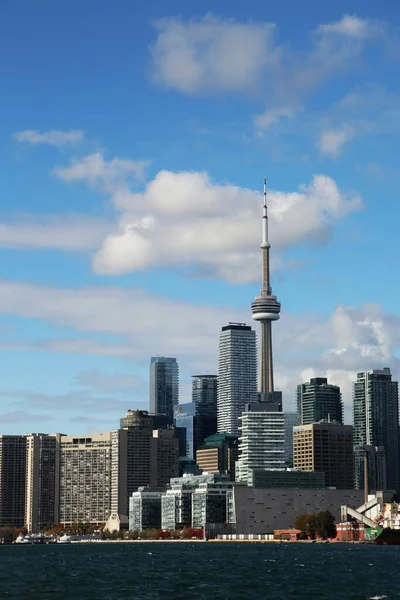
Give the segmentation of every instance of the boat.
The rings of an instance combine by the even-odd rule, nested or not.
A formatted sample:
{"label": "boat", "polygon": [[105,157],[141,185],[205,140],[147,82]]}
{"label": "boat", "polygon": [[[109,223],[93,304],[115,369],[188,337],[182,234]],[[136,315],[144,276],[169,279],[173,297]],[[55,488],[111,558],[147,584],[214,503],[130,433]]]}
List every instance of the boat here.
{"label": "boat", "polygon": [[47,544],[54,543],[55,539],[50,536],[39,534],[32,534],[34,533],[23,535],[21,532],[16,539],[14,544],[28,544],[32,545],[41,544]]}
{"label": "boat", "polygon": [[65,534],[64,535],[57,539],[57,543],[62,544],[70,544],[71,542],[71,537]]}
{"label": "boat", "polygon": [[365,528],[365,540],[371,541],[377,545],[400,545],[400,529],[384,528],[377,527],[375,528]]}

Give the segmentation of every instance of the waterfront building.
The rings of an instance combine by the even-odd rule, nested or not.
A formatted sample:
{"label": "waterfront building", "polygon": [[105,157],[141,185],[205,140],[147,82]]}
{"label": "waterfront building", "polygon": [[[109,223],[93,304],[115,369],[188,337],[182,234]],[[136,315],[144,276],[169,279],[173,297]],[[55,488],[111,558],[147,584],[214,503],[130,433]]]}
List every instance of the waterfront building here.
{"label": "waterfront building", "polygon": [[248,404],[245,411],[240,418],[239,457],[236,468],[236,480],[247,485],[249,478],[249,470],[254,469],[285,469],[285,425],[284,414],[275,407],[275,412],[272,403],[266,402]]}
{"label": "waterfront building", "polygon": [[257,397],[257,362],[256,335],[250,326],[242,323],[230,323],[229,325],[222,327],[219,342],[218,375],[217,408],[217,429],[219,433],[229,433],[238,436],[239,428],[239,419],[247,402],[255,401]]}
{"label": "waterfront building", "polygon": [[301,471],[295,469],[275,470],[268,470],[252,469],[249,471],[248,482],[249,487],[262,488],[266,488],[317,489],[321,489],[325,487],[325,475],[323,472]]}
{"label": "waterfront building", "polygon": [[150,370],[150,413],[154,415],[166,415],[172,420],[175,406],[179,403],[179,367],[176,358],[166,357],[160,357],[151,357]]}
{"label": "waterfront building", "polygon": [[323,420],[330,421],[334,421],[338,423],[343,423],[343,406],[340,386],[329,384],[327,378],[319,377],[309,379],[310,381],[297,386],[297,408],[299,425],[305,425],[319,422]]}
{"label": "waterfront building", "polygon": [[205,438],[217,432],[217,410],[218,388],[218,375],[195,375],[192,379],[192,402],[195,407],[195,412],[198,422],[197,424],[198,446],[202,445]]}
{"label": "waterfront building", "polygon": [[93,525],[100,525],[105,523],[110,515],[111,495],[111,456],[112,446],[110,432],[84,437],[62,435],[60,439],[60,501],[59,520],[64,526],[69,526],[73,523],[80,522],[89,523]]}
{"label": "waterfront building", "polygon": [[61,433],[51,434],[32,433],[25,436],[26,442],[26,462],[25,527],[31,532],[37,533],[44,527],[50,527],[59,521],[60,479],[60,445]]}
{"label": "waterfront building", "polygon": [[235,477],[236,463],[238,459],[238,445],[239,437],[224,433],[217,433],[206,438],[201,448],[198,449],[196,455],[196,461],[200,469],[205,472],[214,474],[229,475],[230,479],[234,481]]}
{"label": "waterfront building", "polygon": [[231,489],[234,484],[228,477],[216,475],[202,475],[203,479],[192,493],[192,527],[196,529],[205,528],[206,523],[221,524],[227,522],[227,491]]}
{"label": "waterfront building", "polygon": [[286,412],[284,414],[285,445],[285,460],[286,466],[290,468],[293,467],[293,428],[301,423],[299,423],[298,413]]}
{"label": "waterfront building", "polygon": [[137,491],[133,492],[129,500],[129,531],[142,531],[146,529],[161,528],[161,498],[166,489],[155,487],[140,487]]}
{"label": "waterfront building", "polygon": [[363,446],[355,446],[354,451],[355,485],[355,489],[364,489],[365,477],[365,459],[367,459],[368,473],[368,486],[370,490],[388,490],[386,475],[387,474],[386,459],[386,452],[383,446],[378,447],[365,445]]}
{"label": "waterfront building", "polygon": [[0,435],[0,527],[8,526],[15,527],[21,527],[24,525],[25,512],[25,504],[26,460],[26,441],[25,437],[17,435]]}
{"label": "waterfront building", "polygon": [[340,489],[354,489],[353,426],[329,422],[322,422],[294,427],[293,439],[294,443],[294,468],[299,470],[308,471],[325,472],[326,486]]}
{"label": "waterfront building", "polygon": [[[400,469],[399,446],[399,431],[398,382],[392,381],[392,376],[389,368],[385,368],[358,373],[357,380],[353,386],[354,444],[355,448],[365,446],[384,447],[386,455],[386,479],[387,489],[394,490],[400,495]],[[378,480],[383,481],[383,474],[379,474]],[[383,469],[383,461],[379,461],[379,462]],[[361,480],[357,483],[361,486]]]}

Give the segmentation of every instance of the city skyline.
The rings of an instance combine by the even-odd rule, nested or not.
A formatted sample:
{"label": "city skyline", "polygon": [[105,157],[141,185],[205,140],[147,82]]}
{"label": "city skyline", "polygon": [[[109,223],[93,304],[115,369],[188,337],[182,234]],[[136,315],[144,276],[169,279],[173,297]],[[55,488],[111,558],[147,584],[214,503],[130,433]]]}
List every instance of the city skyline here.
{"label": "city skyline", "polygon": [[[33,8],[30,1],[21,0],[4,8],[0,25],[1,64],[6,90],[0,99],[7,118],[0,129],[3,199],[0,211],[0,344],[2,372],[0,416],[3,434],[64,431],[84,435],[108,430],[128,408],[148,409],[148,359],[156,353],[177,358],[181,370],[180,402],[190,401],[192,373],[216,373],[219,329],[227,322],[250,322],[249,300],[258,294],[260,265],[259,249],[260,183],[267,176],[272,258],[272,282],[284,310],[274,333],[275,388],[282,391],[285,410],[294,411],[297,384],[321,376],[342,389],[345,423],[351,423],[353,382],[359,372],[390,367],[395,381],[400,379],[400,315],[396,301],[398,288],[396,243],[400,206],[395,202],[398,174],[398,40],[399,14],[395,7],[369,7],[357,0],[326,7],[307,1],[291,8],[290,19],[284,3],[266,8],[251,0],[241,7],[217,0],[210,15],[178,0],[135,7],[126,0],[104,7],[93,1]],[[238,61],[236,48],[247,48]],[[176,38],[182,51],[174,53]]]}

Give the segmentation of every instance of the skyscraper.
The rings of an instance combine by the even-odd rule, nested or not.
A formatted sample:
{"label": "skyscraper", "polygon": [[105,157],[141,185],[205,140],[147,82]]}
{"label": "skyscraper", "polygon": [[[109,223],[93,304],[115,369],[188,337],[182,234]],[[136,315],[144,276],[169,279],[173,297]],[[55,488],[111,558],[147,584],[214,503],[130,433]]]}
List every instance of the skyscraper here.
{"label": "skyscraper", "polygon": [[256,335],[249,325],[241,323],[230,323],[222,328],[219,343],[218,378],[217,407],[217,427],[219,433],[228,433],[238,436],[239,419],[247,403],[255,401],[257,396],[257,364]]}
{"label": "skyscraper", "polygon": [[24,525],[25,507],[26,450],[26,441],[25,437],[17,435],[0,435],[0,527],[8,525],[14,527],[20,527]]}
{"label": "skyscraper", "polygon": [[256,297],[252,304],[252,311],[253,319],[260,322],[261,328],[260,359],[259,384],[260,400],[264,402],[282,403],[281,393],[274,391],[273,363],[272,342],[272,321],[278,320],[280,316],[281,304],[273,294],[270,282],[270,265],[269,256],[270,244],[268,238],[267,190],[266,189],[266,179],[264,179],[264,197],[262,227],[262,241],[261,245],[262,259],[262,281],[260,295]]}
{"label": "skyscraper", "polygon": [[61,434],[33,434],[26,435],[26,458],[27,462],[26,473],[26,493],[25,526],[30,532],[38,532],[43,527],[53,525],[59,521],[59,499],[60,457],[60,444]]}
{"label": "skyscraper", "polygon": [[299,424],[305,425],[318,422],[322,420],[328,420],[343,424],[343,408],[340,387],[336,385],[328,384],[327,378],[318,377],[310,379],[310,382],[304,383],[297,386],[297,405]]}
{"label": "skyscraper", "polygon": [[[394,382],[389,368],[373,370],[357,374],[357,380],[353,386],[354,441],[356,454],[360,453],[358,447],[371,446],[384,448],[386,455],[386,461],[379,460],[382,469],[386,462],[386,479],[387,489],[396,491],[400,495],[399,429],[398,382]],[[383,475],[377,475],[378,481],[384,481]]]}
{"label": "skyscraper", "polygon": [[290,468],[293,467],[293,427],[299,425],[299,421],[298,414],[296,413],[285,412],[284,416],[285,438],[285,458],[286,466]]}
{"label": "skyscraper", "polygon": [[202,444],[205,438],[217,432],[217,409],[218,387],[218,375],[194,375],[192,381],[192,402],[195,406],[195,411],[198,418],[198,445]]}
{"label": "skyscraper", "polygon": [[174,408],[179,400],[179,367],[176,358],[160,357],[152,357],[150,365],[150,413],[156,415],[166,415],[170,418],[172,423]]}

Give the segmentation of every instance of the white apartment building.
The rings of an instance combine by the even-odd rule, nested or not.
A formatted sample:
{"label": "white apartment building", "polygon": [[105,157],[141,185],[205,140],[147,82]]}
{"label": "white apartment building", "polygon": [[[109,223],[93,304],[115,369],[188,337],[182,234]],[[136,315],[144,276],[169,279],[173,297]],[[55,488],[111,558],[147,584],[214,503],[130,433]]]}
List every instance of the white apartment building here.
{"label": "white apartment building", "polygon": [[244,410],[247,403],[257,401],[257,362],[256,333],[251,327],[241,323],[230,323],[229,325],[222,327],[219,343],[218,378],[217,421],[219,433],[239,434],[239,418]]}

